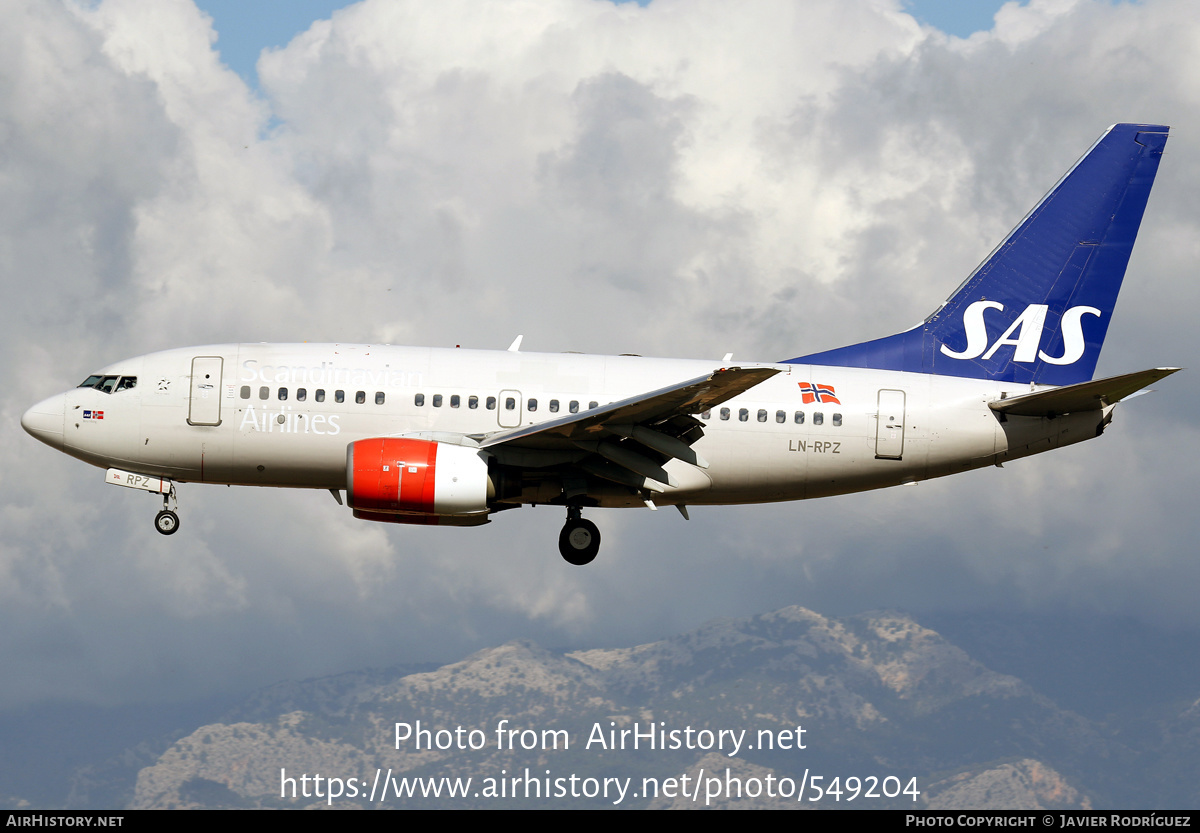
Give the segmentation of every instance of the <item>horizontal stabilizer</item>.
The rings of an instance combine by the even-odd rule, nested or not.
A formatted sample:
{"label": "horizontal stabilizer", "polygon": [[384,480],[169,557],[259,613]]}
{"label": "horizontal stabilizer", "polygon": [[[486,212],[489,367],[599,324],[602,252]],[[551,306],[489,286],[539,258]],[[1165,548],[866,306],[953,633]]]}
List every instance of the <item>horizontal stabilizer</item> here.
{"label": "horizontal stabilizer", "polygon": [[989,407],[994,411],[1004,414],[1018,416],[1052,417],[1070,413],[1092,410],[1100,410],[1120,401],[1182,368],[1155,368],[1138,372],[1046,390],[990,402]]}

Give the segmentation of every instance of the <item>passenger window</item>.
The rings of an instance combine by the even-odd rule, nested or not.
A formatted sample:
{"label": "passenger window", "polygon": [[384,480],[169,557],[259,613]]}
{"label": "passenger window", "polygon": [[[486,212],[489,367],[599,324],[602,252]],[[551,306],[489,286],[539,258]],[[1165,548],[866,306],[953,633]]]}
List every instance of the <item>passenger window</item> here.
{"label": "passenger window", "polygon": [[707,409],[701,413],[701,419],[705,420],[709,420],[711,417],[711,409]]}
{"label": "passenger window", "polygon": [[554,413],[558,413],[560,407],[558,399],[552,399],[549,404],[549,408],[550,412]]}
{"label": "passenger window", "polygon": [[459,408],[461,403],[461,399],[460,395],[452,395],[450,398],[450,408]]}
{"label": "passenger window", "polygon": [[748,421],[749,415],[748,409],[742,407],[739,411],[739,421],[745,422]]}
{"label": "passenger window", "polygon": [[505,408],[510,411],[516,409],[516,400],[512,397],[508,397],[505,401]]}
{"label": "passenger window", "polygon": [[435,394],[432,398],[432,403],[433,407],[438,408],[442,407],[443,401],[443,395],[439,394]]}
{"label": "passenger window", "polygon": [[320,402],[325,402],[325,389],[317,389],[315,396],[315,401]]}
{"label": "passenger window", "polygon": [[486,410],[492,410],[496,409],[497,403],[496,397],[489,396],[486,401]]}
{"label": "passenger window", "polygon": [[573,414],[578,413],[579,409],[579,402],[576,400],[572,400],[569,404],[569,412]]}
{"label": "passenger window", "polygon": [[776,423],[782,424],[786,422],[786,412],[782,410],[777,410],[776,415]]}
{"label": "passenger window", "polygon": [[527,410],[531,412],[536,412],[538,405],[538,400],[535,398],[531,398],[527,400]]}
{"label": "passenger window", "polygon": [[422,393],[417,393],[414,397],[414,404],[416,407],[420,407],[424,406],[425,402],[425,395]]}
{"label": "passenger window", "polygon": [[343,390],[336,390],[334,398],[336,403],[343,403],[345,400],[345,395]]}
{"label": "passenger window", "polygon": [[478,396],[473,395],[468,398],[468,409],[477,409],[479,404],[479,400]]}
{"label": "passenger window", "polygon": [[260,400],[265,400],[269,399],[270,393],[269,387],[265,386],[261,386],[259,390],[259,396]]}
{"label": "passenger window", "polygon": [[597,401],[590,401],[589,404],[589,410],[591,409],[595,409],[599,406]]}
{"label": "passenger window", "polygon": [[375,393],[375,404],[379,405],[383,405],[385,402],[385,393],[381,391]]}
{"label": "passenger window", "polygon": [[356,404],[364,404],[366,400],[366,396],[365,391],[357,391],[355,395],[355,400]]}
{"label": "passenger window", "polygon": [[287,400],[288,396],[288,390],[285,386],[278,389],[278,398],[281,402]]}
{"label": "passenger window", "polygon": [[765,423],[767,420],[767,411],[764,409],[759,409],[757,416],[757,420],[761,423]]}
{"label": "passenger window", "polygon": [[813,425],[823,425],[823,412],[814,412],[813,417]]}
{"label": "passenger window", "polygon": [[805,411],[796,411],[795,413],[794,420],[795,424],[801,425],[805,423]]}
{"label": "passenger window", "polygon": [[296,392],[296,401],[305,401],[307,397],[307,390],[304,388],[298,388]]}
{"label": "passenger window", "polygon": [[842,426],[842,413],[834,413],[832,416],[832,424],[836,427]]}
{"label": "passenger window", "polygon": [[730,419],[730,408],[720,408],[720,419],[726,421]]}
{"label": "passenger window", "polygon": [[251,390],[250,386],[242,386],[240,390],[240,397],[243,399],[249,399],[251,395]]}

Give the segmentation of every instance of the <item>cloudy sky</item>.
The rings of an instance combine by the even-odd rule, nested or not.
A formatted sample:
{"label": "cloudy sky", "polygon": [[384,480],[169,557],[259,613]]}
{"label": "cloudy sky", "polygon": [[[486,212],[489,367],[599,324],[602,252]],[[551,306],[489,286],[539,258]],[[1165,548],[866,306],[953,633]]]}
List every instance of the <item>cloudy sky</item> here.
{"label": "cloudy sky", "polygon": [[587,570],[566,566],[555,551],[561,511],[523,508],[479,529],[417,529],[356,522],[325,493],[181,486],[181,533],[166,539],[152,531],[155,497],[103,485],[103,473],[42,446],[19,429],[20,413],[112,361],[170,347],[230,341],[364,341],[503,349],[520,332],[526,349],[775,361],[911,327],[943,299],[1111,122],[1164,122],[1174,127],[1099,370],[1103,376],[1167,364],[1198,368],[1194,321],[1200,311],[1200,23],[1190,0],[1123,3],[1054,0],[1002,5],[980,31],[893,0],[654,0],[645,5],[594,0],[459,0],[299,5],[311,16],[268,26],[219,4],[0,0],[0,350],[6,370],[0,408],[0,707],[67,697],[107,704],[223,692],[373,665],[456,658],[477,647],[525,636],[549,646],[615,645],[658,638],[718,616],[743,616],[797,603],[834,615],[872,609],[1118,613],[1158,625],[1198,627],[1196,370],[1163,381],[1158,392],[1121,407],[1104,438],[1041,457],[910,488],[796,504],[694,509],[689,523],[672,511],[594,511],[605,537],[600,559]]}

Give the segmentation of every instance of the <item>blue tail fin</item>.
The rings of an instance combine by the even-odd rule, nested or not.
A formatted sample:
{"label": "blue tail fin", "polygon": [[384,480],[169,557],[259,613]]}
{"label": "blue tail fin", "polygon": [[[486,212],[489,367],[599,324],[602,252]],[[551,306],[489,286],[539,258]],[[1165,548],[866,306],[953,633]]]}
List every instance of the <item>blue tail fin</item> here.
{"label": "blue tail fin", "polygon": [[952,295],[918,327],[892,336],[790,360],[794,363],[872,368],[1056,385],[1064,385],[1091,380],[1167,138],[1168,126],[1120,124],[1112,126]]}

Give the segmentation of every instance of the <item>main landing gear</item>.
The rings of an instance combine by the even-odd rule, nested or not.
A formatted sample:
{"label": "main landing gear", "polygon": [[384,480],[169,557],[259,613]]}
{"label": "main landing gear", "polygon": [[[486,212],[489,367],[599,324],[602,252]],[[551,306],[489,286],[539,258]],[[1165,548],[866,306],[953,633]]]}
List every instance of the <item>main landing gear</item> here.
{"label": "main landing gear", "polygon": [[559,547],[561,555],[568,563],[578,566],[586,565],[595,559],[599,549],[601,538],[597,525],[581,517],[581,507],[572,506],[567,509],[567,519],[559,537]]}
{"label": "main landing gear", "polygon": [[176,512],[177,504],[175,487],[172,483],[169,492],[163,493],[163,508],[155,517],[154,524],[157,531],[164,535],[171,535],[178,530],[180,522]]}

